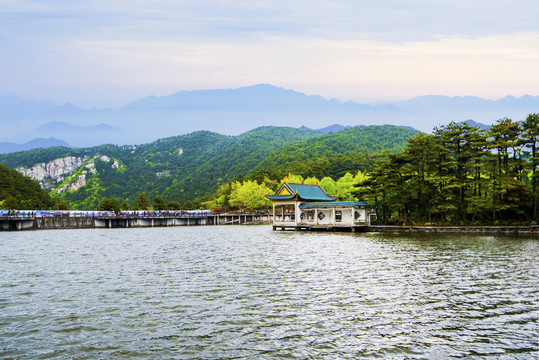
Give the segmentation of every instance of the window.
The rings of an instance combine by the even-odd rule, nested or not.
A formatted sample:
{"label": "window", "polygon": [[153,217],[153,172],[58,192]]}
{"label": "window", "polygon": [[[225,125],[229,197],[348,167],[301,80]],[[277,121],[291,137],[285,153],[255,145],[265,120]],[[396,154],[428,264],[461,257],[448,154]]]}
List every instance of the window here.
{"label": "window", "polygon": [[335,218],[336,222],[342,222],[342,211],[335,211]]}

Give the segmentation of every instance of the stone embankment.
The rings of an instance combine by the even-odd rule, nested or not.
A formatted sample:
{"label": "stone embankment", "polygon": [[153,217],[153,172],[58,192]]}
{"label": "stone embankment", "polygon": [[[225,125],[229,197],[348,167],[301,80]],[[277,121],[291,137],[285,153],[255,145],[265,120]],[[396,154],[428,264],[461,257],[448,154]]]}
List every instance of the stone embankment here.
{"label": "stone embankment", "polygon": [[366,231],[371,232],[416,233],[456,233],[479,234],[535,234],[539,235],[539,225],[521,226],[399,226],[377,225],[371,225],[366,228]]}
{"label": "stone embankment", "polygon": [[[176,217],[158,216],[153,217],[121,216],[95,217],[72,217],[0,218],[0,231],[21,230],[68,229],[115,228],[150,227],[187,226],[244,225],[251,225],[258,224],[271,225],[273,217],[271,214],[224,214],[222,215],[187,216]],[[298,228],[291,230],[332,231],[339,231],[393,233],[425,233],[435,234],[439,233],[454,234],[458,233],[475,234],[539,235],[539,225],[521,226],[400,226],[378,225],[366,225],[368,226],[345,227],[317,227],[308,229]],[[274,226],[274,230],[279,227]]]}
{"label": "stone embankment", "polygon": [[0,219],[0,231],[32,230],[63,229],[116,228],[151,227],[185,226],[220,225],[229,225],[236,224],[240,225],[261,224],[271,224],[272,220],[272,214],[225,214],[223,215],[193,216],[174,217],[160,216],[141,217],[131,216],[89,217],[44,217],[28,218],[23,217],[17,218],[13,217]]}

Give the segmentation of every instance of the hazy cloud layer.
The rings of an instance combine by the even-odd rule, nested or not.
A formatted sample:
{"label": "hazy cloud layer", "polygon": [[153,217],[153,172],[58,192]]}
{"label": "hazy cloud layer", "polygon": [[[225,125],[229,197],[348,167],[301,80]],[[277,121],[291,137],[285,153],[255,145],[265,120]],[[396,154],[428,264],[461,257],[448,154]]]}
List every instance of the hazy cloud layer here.
{"label": "hazy cloud layer", "polygon": [[0,94],[17,94],[62,102],[69,101],[85,106],[116,105],[152,93],[160,95],[184,89],[231,87],[264,82],[330,97],[365,99],[404,98],[422,94],[475,95],[493,98],[511,94],[537,93],[539,53],[539,6],[532,0],[486,1],[351,1],[339,0],[330,2],[298,1],[217,1],[139,0],[53,1],[0,0],[0,75]]}

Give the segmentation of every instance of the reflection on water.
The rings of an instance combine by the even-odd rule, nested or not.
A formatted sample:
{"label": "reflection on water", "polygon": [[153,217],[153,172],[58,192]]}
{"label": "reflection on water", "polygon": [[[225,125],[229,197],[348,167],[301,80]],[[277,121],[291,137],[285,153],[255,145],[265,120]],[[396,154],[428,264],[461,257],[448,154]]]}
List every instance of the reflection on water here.
{"label": "reflection on water", "polygon": [[225,226],[137,229],[71,230],[0,233],[0,358],[69,358],[248,359],[393,358],[402,359],[487,358],[528,359],[538,355],[539,240],[532,238],[442,235],[346,234],[295,232],[272,232],[270,226]]}

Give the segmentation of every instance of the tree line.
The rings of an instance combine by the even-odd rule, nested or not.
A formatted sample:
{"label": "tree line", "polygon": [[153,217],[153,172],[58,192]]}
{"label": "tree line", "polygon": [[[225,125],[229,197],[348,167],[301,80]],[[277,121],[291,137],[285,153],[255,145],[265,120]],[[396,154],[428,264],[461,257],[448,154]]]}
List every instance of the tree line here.
{"label": "tree line", "polygon": [[464,123],[454,123],[436,128],[432,135],[420,134],[407,140],[408,144],[402,152],[388,155],[387,161],[371,173],[366,180],[356,185],[355,195],[367,201],[377,209],[378,222],[388,224],[438,224],[442,225],[503,224],[537,223],[537,206],[539,174],[539,155],[537,150],[539,138],[539,114],[529,114],[524,122],[519,123],[507,118],[499,119],[489,130],[482,130]]}
{"label": "tree line", "polygon": [[[113,211],[117,213],[123,210],[181,210],[182,207],[179,201],[171,201],[167,203],[164,200],[160,195],[156,195],[151,202],[145,193],[139,193],[137,196],[133,205],[131,205],[125,201],[120,204],[118,200],[113,196],[101,199],[96,209],[99,211]],[[185,210],[191,210],[192,207],[187,201],[184,205],[191,208]]]}
{"label": "tree line", "polygon": [[247,179],[240,176],[232,182],[221,185],[214,195],[201,199],[196,200],[203,208],[218,212],[224,212],[232,210],[267,210],[272,208],[272,202],[265,196],[274,194],[283,182],[317,185],[321,186],[330,196],[337,196],[338,200],[343,201],[355,201],[359,199],[352,193],[355,185],[366,179],[366,175],[358,170],[354,176],[350,173],[346,173],[341,177],[336,180],[328,176],[322,178],[321,180],[313,176],[304,178],[301,174],[289,173],[281,179],[265,177],[261,182],[253,178]]}

